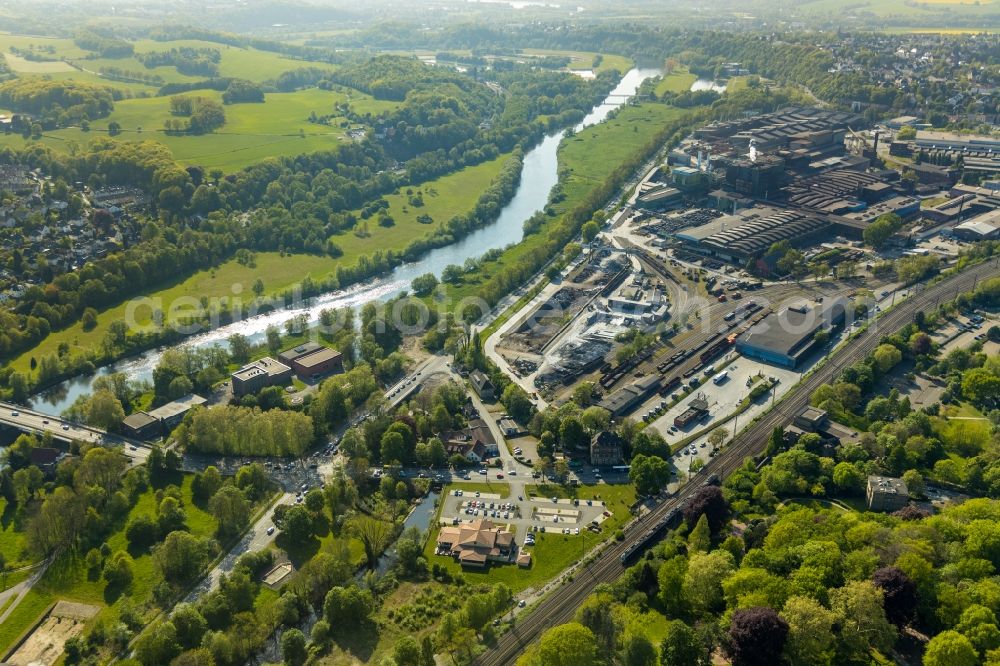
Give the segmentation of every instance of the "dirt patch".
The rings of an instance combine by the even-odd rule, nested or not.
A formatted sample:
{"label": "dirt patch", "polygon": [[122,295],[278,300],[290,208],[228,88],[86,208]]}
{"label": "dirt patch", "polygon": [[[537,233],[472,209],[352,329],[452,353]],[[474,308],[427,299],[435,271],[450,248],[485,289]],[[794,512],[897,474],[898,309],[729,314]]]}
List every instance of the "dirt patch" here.
{"label": "dirt patch", "polygon": [[34,630],[5,662],[14,666],[50,666],[56,662],[63,652],[64,646],[67,640],[82,633],[88,621],[100,611],[100,607],[65,601],[59,601]]}

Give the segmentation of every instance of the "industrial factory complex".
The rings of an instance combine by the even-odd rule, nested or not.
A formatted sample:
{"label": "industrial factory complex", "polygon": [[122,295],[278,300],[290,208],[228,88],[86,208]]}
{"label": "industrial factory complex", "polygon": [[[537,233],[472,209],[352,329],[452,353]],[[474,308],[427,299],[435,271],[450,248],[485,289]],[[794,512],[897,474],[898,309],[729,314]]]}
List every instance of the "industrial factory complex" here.
{"label": "industrial factory complex", "polygon": [[[816,108],[792,107],[702,126],[664,154],[666,159],[647,172],[624,206],[566,270],[500,328],[487,352],[528,392],[556,406],[586,396],[614,419],[641,419],[672,443],[693,441],[676,455],[690,459],[714,454],[705,444],[704,434],[738,414],[759,415],[769,401],[792,389],[805,370],[864,323],[864,318],[910,294],[874,267],[908,259],[949,264],[965,242],[1000,237],[1000,184],[987,180],[997,147],[991,138],[918,131],[914,140],[896,141],[893,127],[870,127],[860,115]],[[979,175],[960,183],[960,157]],[[883,232],[876,242],[867,231],[876,223]]]}

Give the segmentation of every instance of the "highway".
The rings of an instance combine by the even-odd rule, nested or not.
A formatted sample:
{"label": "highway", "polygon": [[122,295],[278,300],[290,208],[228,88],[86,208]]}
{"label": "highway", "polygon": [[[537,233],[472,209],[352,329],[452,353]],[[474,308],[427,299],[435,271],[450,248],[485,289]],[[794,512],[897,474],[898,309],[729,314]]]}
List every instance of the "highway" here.
{"label": "highway", "polygon": [[145,463],[151,449],[148,444],[125,437],[109,433],[100,429],[72,422],[6,402],[0,402],[0,424],[20,430],[26,433],[49,433],[55,439],[65,441],[96,442],[106,446],[121,446],[124,454],[130,458],[132,466]]}
{"label": "highway", "polygon": [[[876,348],[883,337],[898,330],[911,320],[917,311],[931,311],[940,303],[953,299],[958,293],[971,290],[977,281],[1000,274],[1000,262],[991,260],[926,288],[911,290],[912,295],[891,309],[848,343],[835,350],[825,363],[815,369],[774,409],[740,433],[719,455],[708,463],[700,474],[703,479],[714,473],[723,479],[743,465],[746,459],[762,453],[774,428],[785,424],[808,403],[810,395],[820,386],[834,381],[842,369],[859,361]],[[578,570],[571,581],[556,589],[540,601],[533,611],[498,639],[495,646],[478,657],[473,663],[483,666],[500,666],[513,663],[548,628],[571,621],[577,610],[598,584],[613,582],[623,571],[619,556],[630,546],[641,538],[645,525],[654,523],[672,510],[679,508],[702,484],[696,480],[680,489],[678,494],[664,501],[627,530],[623,542],[612,542],[599,553],[595,560]]]}

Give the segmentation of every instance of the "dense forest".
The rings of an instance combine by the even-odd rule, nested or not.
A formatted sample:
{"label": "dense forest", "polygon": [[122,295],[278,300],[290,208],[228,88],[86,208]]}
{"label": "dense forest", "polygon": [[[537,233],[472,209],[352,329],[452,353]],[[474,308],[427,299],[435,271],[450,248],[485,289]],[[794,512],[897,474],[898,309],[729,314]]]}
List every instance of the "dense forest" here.
{"label": "dense forest", "polygon": [[6,108],[39,116],[43,123],[62,126],[109,115],[114,107],[115,94],[113,88],[74,81],[55,81],[37,78],[11,80],[0,85],[0,103]]}

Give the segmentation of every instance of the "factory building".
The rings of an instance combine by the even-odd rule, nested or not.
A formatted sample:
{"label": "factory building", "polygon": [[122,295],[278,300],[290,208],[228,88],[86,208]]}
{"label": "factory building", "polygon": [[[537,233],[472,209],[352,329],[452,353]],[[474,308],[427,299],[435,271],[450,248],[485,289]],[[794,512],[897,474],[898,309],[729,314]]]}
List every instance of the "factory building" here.
{"label": "factory building", "polygon": [[977,216],[959,224],[953,229],[956,236],[964,240],[974,241],[983,240],[994,240],[1000,238],[1000,208]]}
{"label": "factory building", "polygon": [[736,341],[736,350],[744,356],[787,368],[794,368],[817,347],[815,336],[820,331],[830,332],[844,323],[848,301],[842,297],[818,306],[812,306],[807,303],[793,305],[770,315],[741,335]]}
{"label": "factory building", "polygon": [[641,194],[637,199],[636,203],[637,207],[647,210],[654,211],[662,211],[680,207],[683,203],[683,193],[678,189],[664,185],[660,185],[652,188]]}
{"label": "factory building", "polygon": [[765,198],[776,195],[786,181],[785,162],[781,157],[770,155],[760,155],[753,159],[747,158],[741,158],[729,160],[725,170],[725,179],[727,186],[737,193],[756,198]]}
{"label": "factory building", "polygon": [[651,375],[637,380],[627,386],[617,390],[601,401],[600,406],[609,411],[613,417],[620,417],[630,412],[660,387],[660,377],[656,375]]}
{"label": "factory building", "polygon": [[743,264],[749,259],[761,256],[775,243],[786,240],[795,245],[805,244],[830,234],[830,221],[821,216],[802,211],[767,208],[753,208],[741,211],[736,215],[724,216],[704,225],[682,229],[673,235],[696,252]]}
{"label": "factory building", "polygon": [[183,419],[188,412],[195,407],[204,405],[208,400],[195,394],[190,394],[186,396],[149,411],[138,411],[129,415],[122,421],[123,433],[127,436],[140,440],[148,440],[157,438],[173,430]]}

